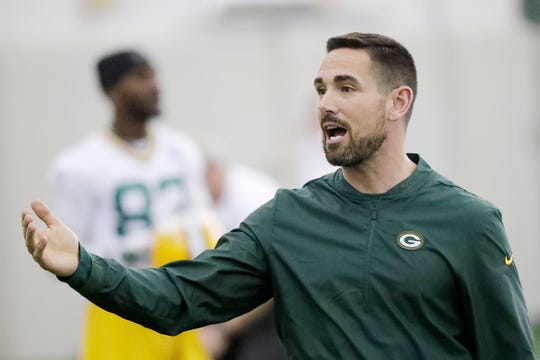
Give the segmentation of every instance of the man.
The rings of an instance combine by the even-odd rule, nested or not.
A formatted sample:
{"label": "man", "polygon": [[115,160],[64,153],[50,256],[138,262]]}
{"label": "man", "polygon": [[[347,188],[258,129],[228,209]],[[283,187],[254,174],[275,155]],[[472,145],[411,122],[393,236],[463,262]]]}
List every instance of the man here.
{"label": "man", "polygon": [[[105,257],[113,258],[126,265],[140,267],[160,265],[151,261],[155,248],[154,235],[168,218],[189,210],[210,206],[210,198],[205,182],[205,159],[199,148],[191,138],[161,126],[150,126],[150,120],[159,114],[159,89],[154,69],[148,60],[136,51],[123,51],[109,54],[98,61],[97,70],[101,87],[113,106],[112,122],[109,129],[91,134],[78,143],[62,151],[53,162],[47,177],[53,194],[53,208],[80,237],[86,248]],[[207,355],[193,356],[187,353],[204,353],[193,332],[174,339],[161,335],[106,312],[93,305],[88,310],[82,353],[82,359],[206,359]]]}
{"label": "man", "polygon": [[324,151],[329,162],[342,167],[334,173],[307,183],[301,190],[279,190],[273,199],[250,215],[238,229],[223,236],[214,250],[204,252],[193,262],[173,262],[159,269],[133,270],[88,253],[77,241],[77,237],[37,199],[31,207],[47,225],[46,229],[38,228],[28,210],[23,211],[22,219],[27,248],[36,261],[99,306],[158,331],[173,334],[194,327],[225,320],[247,311],[273,296],[278,330],[292,359],[535,359],[534,343],[516,267],[503,227],[499,211],[489,203],[462,189],[437,173],[417,154],[406,154],[404,148],[405,135],[416,92],[416,71],[412,57],[402,45],[387,37],[374,34],[353,33],[328,39],[327,52],[314,83],[318,96],[318,115],[323,135]]}

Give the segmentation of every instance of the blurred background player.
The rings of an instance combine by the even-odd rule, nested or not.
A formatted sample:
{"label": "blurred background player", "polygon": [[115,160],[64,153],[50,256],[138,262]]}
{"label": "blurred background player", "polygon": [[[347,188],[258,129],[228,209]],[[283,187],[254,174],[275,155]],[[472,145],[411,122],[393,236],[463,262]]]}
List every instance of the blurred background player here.
{"label": "blurred background player", "polygon": [[[225,164],[214,159],[208,159],[206,177],[214,205],[215,212],[227,232],[236,228],[251,212],[271,199],[279,187],[278,182],[266,173],[240,164]],[[277,360],[286,359],[286,353],[282,344],[277,335],[274,318],[273,301],[269,301],[248,313],[222,324],[208,327],[203,330],[206,334],[216,330],[223,338],[221,342],[223,347],[221,351],[215,354],[218,360]],[[215,343],[219,343],[217,336],[204,336],[213,339]],[[215,345],[209,347],[217,349]]]}
{"label": "blurred background player", "polygon": [[292,151],[286,148],[287,154],[283,157],[289,162],[288,166],[292,184],[293,187],[302,187],[306,182],[332,172],[336,171],[338,167],[331,165],[320,151],[322,141],[320,127],[317,117],[316,108],[311,104],[315,101],[310,96],[309,106],[306,106],[305,114],[301,117],[301,131],[295,134],[295,139]]}
{"label": "blurred background player", "polygon": [[[205,180],[205,160],[197,144],[186,135],[160,125],[149,124],[150,119],[160,114],[159,88],[154,69],[147,59],[138,52],[129,50],[110,54],[98,61],[97,70],[101,87],[113,106],[111,128],[87,136],[83,140],[61,152],[54,161],[47,176],[53,195],[53,207],[79,236],[85,246],[100,255],[113,258],[126,265],[138,267],[157,266],[166,261],[193,257],[209,244],[195,243],[174,249],[176,245],[155,247],[154,240],[160,226],[176,215],[207,208],[211,203]],[[209,359],[199,340],[197,332],[188,332],[175,337],[164,336],[89,305],[82,351],[82,359]],[[165,248],[171,254],[164,254]]]}

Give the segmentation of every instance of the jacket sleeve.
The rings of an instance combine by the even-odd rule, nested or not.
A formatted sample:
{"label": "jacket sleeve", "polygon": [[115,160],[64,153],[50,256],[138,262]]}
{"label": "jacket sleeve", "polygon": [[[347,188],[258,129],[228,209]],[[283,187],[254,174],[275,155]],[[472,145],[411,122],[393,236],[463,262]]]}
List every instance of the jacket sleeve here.
{"label": "jacket sleeve", "polygon": [[466,250],[463,265],[460,271],[462,284],[464,309],[470,333],[473,337],[474,350],[476,354],[475,359],[481,360],[498,359],[535,359],[535,347],[531,327],[514,257],[509,246],[499,211],[492,208],[473,221],[474,230],[470,240],[470,248]]}
{"label": "jacket sleeve", "polygon": [[[205,251],[194,260],[186,261],[175,261],[158,268],[137,269],[125,267],[113,260],[103,258],[89,253],[81,246],[80,261],[77,271],[69,279],[63,279],[74,289],[93,303],[106,310],[161,333],[173,335],[182,331],[228,320],[252,309],[269,299],[272,295],[264,251],[256,235],[249,226],[243,223],[240,227],[225,235],[220,239],[215,249]],[[269,207],[257,210],[252,216],[264,222]]]}

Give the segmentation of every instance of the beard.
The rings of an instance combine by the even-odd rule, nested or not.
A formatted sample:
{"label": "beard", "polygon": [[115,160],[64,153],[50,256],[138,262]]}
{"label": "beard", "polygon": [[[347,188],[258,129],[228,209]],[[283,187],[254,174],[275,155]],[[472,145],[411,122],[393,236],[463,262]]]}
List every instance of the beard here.
{"label": "beard", "polygon": [[354,133],[348,128],[348,136],[351,138],[349,143],[344,149],[340,149],[340,144],[326,144],[326,138],[323,134],[323,148],[327,161],[334,166],[351,167],[361,165],[372,158],[378,151],[384,143],[387,138],[387,134],[384,128],[384,121],[381,119],[377,124],[376,129],[368,135],[362,136],[357,133]]}
{"label": "beard", "polygon": [[148,99],[143,99],[133,96],[125,98],[125,105],[128,111],[134,119],[138,119],[143,122],[145,122],[158,115],[159,115],[160,111],[157,101],[152,101]]}

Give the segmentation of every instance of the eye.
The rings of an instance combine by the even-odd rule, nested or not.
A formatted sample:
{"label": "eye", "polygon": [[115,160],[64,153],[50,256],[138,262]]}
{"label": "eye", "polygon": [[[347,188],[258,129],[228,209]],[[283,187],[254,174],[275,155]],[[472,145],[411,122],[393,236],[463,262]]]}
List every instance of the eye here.
{"label": "eye", "polygon": [[317,87],[315,89],[318,95],[324,95],[326,92],[326,88],[325,88],[321,86]]}
{"label": "eye", "polygon": [[355,89],[353,87],[349,86],[343,86],[341,89],[341,91],[346,93],[350,92],[353,92]]}

